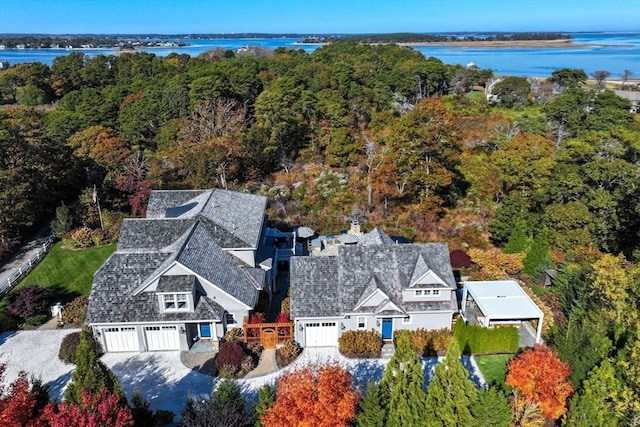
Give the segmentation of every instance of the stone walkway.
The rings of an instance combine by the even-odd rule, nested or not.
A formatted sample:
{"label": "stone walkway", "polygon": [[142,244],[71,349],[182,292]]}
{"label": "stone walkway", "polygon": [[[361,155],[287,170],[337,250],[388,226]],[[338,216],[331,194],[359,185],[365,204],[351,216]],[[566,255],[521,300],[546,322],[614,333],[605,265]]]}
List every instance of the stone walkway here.
{"label": "stone walkway", "polygon": [[[216,352],[196,352],[182,351],[180,355],[180,359],[183,365],[191,370],[214,377],[216,376],[216,369],[214,359]],[[276,353],[275,349],[265,349],[262,353],[257,367],[246,375],[245,379],[255,378],[270,374],[279,370],[276,361]]]}
{"label": "stone walkway", "polygon": [[258,377],[270,374],[279,370],[276,360],[276,349],[265,349],[262,353],[257,367],[246,375],[244,378],[249,379]]}

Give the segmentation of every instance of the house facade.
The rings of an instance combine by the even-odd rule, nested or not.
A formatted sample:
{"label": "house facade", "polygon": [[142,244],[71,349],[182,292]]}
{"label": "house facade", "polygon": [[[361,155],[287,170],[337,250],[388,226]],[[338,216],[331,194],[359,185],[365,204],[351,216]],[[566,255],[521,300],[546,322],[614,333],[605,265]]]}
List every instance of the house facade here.
{"label": "house facade", "polygon": [[291,317],[295,320],[295,339],[302,347],[337,346],[340,335],[348,330],[378,330],[384,340],[392,340],[394,331],[402,329],[434,329],[451,328],[453,313],[457,310],[456,285],[450,263],[448,247],[442,243],[416,244],[397,244],[378,228],[360,238],[356,245],[340,245],[328,256],[295,257],[291,259],[290,288]]}
{"label": "house facade", "polygon": [[269,272],[258,265],[270,265],[259,255],[270,253],[261,248],[266,223],[265,212],[267,201],[265,197],[217,189],[186,191],[152,191],[145,219],[124,219],[116,250],[94,275],[86,321],[106,351],[132,351],[187,350],[197,341],[216,343],[229,327],[242,327],[243,320],[256,305],[261,290],[269,290]]}

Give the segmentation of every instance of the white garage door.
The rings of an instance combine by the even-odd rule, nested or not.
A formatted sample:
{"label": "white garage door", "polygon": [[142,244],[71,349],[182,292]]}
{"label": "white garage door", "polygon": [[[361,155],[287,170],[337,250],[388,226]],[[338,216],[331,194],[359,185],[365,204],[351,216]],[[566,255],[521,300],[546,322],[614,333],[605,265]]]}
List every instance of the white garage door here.
{"label": "white garage door", "polygon": [[177,326],[144,326],[147,348],[149,351],[158,350],[179,350],[180,346],[178,330]]}
{"label": "white garage door", "polygon": [[338,335],[337,322],[316,322],[314,323],[305,323],[305,342],[307,347],[330,346],[337,346]]}
{"label": "white garage door", "polygon": [[104,333],[106,348],[106,352],[116,352],[139,351],[138,338],[135,327],[111,327],[107,328],[103,328],[102,331]]}

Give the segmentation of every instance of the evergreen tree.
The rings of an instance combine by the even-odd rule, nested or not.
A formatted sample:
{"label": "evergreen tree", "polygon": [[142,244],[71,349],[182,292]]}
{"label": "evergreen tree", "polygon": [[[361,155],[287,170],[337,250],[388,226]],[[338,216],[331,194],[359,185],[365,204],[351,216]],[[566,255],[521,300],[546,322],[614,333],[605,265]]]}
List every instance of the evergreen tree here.
{"label": "evergreen tree", "polygon": [[444,361],[436,366],[434,376],[428,388],[426,404],[428,426],[441,426],[445,427],[458,426],[469,426],[474,424],[474,419],[470,408],[477,398],[477,392],[473,382],[469,379],[467,371],[460,361],[461,352],[457,341],[453,340],[447,351]]}
{"label": "evergreen tree", "polygon": [[261,419],[275,403],[276,396],[275,389],[268,384],[264,384],[258,391],[258,401],[254,406],[256,420],[254,426],[255,427],[264,427],[261,421]]}
{"label": "evergreen tree", "polygon": [[471,404],[471,412],[475,420],[475,425],[480,427],[508,427],[511,425],[512,415],[508,400],[501,390],[497,387],[491,387],[487,389],[479,391],[477,400]]}
{"label": "evergreen tree", "polygon": [[386,409],[386,403],[382,397],[380,386],[375,383],[369,383],[365,397],[360,401],[356,418],[356,427],[385,427]]}
{"label": "evergreen tree", "polygon": [[236,381],[231,379],[223,379],[212,393],[211,397],[200,403],[195,402],[193,398],[189,395],[183,414],[183,418],[182,427],[249,427],[252,423],[252,416],[245,411],[246,402],[240,393],[240,389]]}
{"label": "evergreen tree", "polygon": [[503,252],[507,254],[520,253],[525,253],[529,245],[529,239],[527,227],[526,223],[523,218],[519,218],[514,224],[514,228],[509,237],[508,241],[503,250]]}
{"label": "evergreen tree", "polygon": [[56,237],[60,238],[71,229],[72,225],[72,220],[69,209],[64,203],[56,209],[56,217],[51,223],[51,229],[53,233]]}
{"label": "evergreen tree", "polygon": [[396,349],[386,368],[380,383],[380,387],[384,400],[388,402],[386,426],[391,427],[416,426],[423,424],[423,420],[425,408],[425,394],[423,389],[424,375],[420,359],[411,348],[408,332],[402,332],[399,336],[396,343]]}
{"label": "evergreen tree", "polygon": [[571,402],[566,423],[568,425],[578,427],[612,427],[621,425],[622,421],[615,409],[615,402],[616,398],[622,391],[620,382],[616,377],[614,368],[608,360],[604,360],[601,365],[595,368],[584,382],[580,393],[574,396]]}
{"label": "evergreen tree", "polygon": [[97,357],[95,349],[87,336],[87,333],[83,331],[80,336],[80,341],[76,353],[76,368],[73,373],[71,381],[64,393],[65,401],[69,403],[81,404],[82,392],[86,392],[92,395],[97,395],[104,387],[109,392],[117,394],[124,401],[124,395],[122,387],[117,378]]}
{"label": "evergreen tree", "polygon": [[550,260],[549,249],[548,234],[546,228],[542,228],[534,237],[533,241],[529,250],[528,251],[526,256],[523,261],[523,273],[533,277],[538,266],[542,264],[546,260]]}
{"label": "evergreen tree", "polygon": [[140,392],[136,390],[132,395],[131,406],[131,412],[136,427],[153,427],[157,424],[155,420],[153,411],[150,407],[149,401],[144,398]]}

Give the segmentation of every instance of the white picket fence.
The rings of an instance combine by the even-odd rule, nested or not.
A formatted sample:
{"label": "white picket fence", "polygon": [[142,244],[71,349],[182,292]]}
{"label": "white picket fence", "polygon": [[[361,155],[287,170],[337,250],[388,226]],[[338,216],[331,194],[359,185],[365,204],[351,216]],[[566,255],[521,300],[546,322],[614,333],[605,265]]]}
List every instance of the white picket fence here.
{"label": "white picket fence", "polygon": [[55,236],[49,236],[35,254],[29,258],[29,260],[24,263],[10,276],[4,282],[4,279],[0,285],[0,295],[2,295],[9,291],[18,283],[44,258],[46,254],[53,245],[55,240]]}

